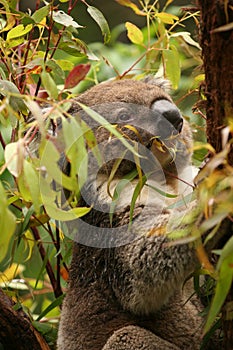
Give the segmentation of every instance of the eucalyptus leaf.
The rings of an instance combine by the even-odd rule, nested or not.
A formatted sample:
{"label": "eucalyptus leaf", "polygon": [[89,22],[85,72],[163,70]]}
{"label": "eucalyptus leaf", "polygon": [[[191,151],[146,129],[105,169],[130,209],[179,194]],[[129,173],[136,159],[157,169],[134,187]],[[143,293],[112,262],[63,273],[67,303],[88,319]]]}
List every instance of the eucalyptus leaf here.
{"label": "eucalyptus leaf", "polygon": [[98,25],[100,27],[102,34],[104,38],[104,42],[105,44],[109,42],[111,37],[110,30],[107,22],[101,11],[100,11],[96,8],[92,6],[88,6],[87,10],[90,15]]}
{"label": "eucalyptus leaf", "polygon": [[57,86],[55,82],[49,73],[43,70],[41,74],[41,77],[42,83],[44,87],[48,93],[51,98],[56,99],[57,99],[58,95],[58,91]]}
{"label": "eucalyptus leaf", "polygon": [[33,26],[32,24],[28,24],[25,28],[23,24],[19,24],[19,25],[11,29],[7,34],[7,41],[11,41],[9,40],[17,38],[24,36],[32,30]]}
{"label": "eucalyptus leaf", "polygon": [[163,54],[166,70],[166,74],[169,79],[171,82],[174,89],[177,89],[180,80],[181,70],[180,63],[180,59],[179,54],[175,46],[171,46],[173,47],[171,49],[167,49],[162,51],[162,56]]}
{"label": "eucalyptus leaf", "polygon": [[67,27],[70,26],[74,27],[75,28],[83,28],[83,26],[79,25],[71,16],[67,14],[63,11],[62,10],[59,10],[55,12],[54,10],[53,15],[53,20],[57,23],[61,24]]}
{"label": "eucalyptus leaf", "polygon": [[27,112],[27,108],[21,95],[16,85],[9,81],[5,80],[0,80],[0,95],[7,96],[9,96],[10,102],[11,107],[16,111],[22,112],[25,113]]}
{"label": "eucalyptus leaf", "polygon": [[48,6],[44,6],[35,11],[31,17],[35,22],[35,23],[39,23],[49,14],[50,6],[51,5],[46,5]]}
{"label": "eucalyptus leaf", "polygon": [[231,287],[231,286],[233,279],[233,256],[232,251],[222,262],[217,282],[215,294],[213,298],[208,316],[204,329],[204,333],[207,333],[210,328],[214,322],[217,316],[220,311],[223,304]]}
{"label": "eucalyptus leaf", "polygon": [[143,34],[141,30],[135,25],[127,21],[125,25],[127,30],[127,35],[130,40],[132,43],[142,45],[144,40]]}
{"label": "eucalyptus leaf", "polygon": [[7,253],[9,246],[10,241],[14,233],[16,226],[16,219],[12,212],[8,209],[8,207],[7,198],[3,187],[1,183],[0,184],[0,199],[1,197],[0,206],[0,233],[1,231],[0,238],[0,262],[4,259]]}

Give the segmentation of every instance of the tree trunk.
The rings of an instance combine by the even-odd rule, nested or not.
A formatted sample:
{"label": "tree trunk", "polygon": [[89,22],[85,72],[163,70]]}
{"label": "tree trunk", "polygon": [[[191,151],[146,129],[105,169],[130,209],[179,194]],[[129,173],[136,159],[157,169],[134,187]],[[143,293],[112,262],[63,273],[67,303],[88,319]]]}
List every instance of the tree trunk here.
{"label": "tree trunk", "polygon": [[[200,35],[200,41],[202,49],[205,75],[206,116],[207,118],[207,140],[213,146],[218,153],[222,148],[222,137],[221,132],[226,124],[227,119],[233,118],[233,30],[232,26],[233,20],[233,0],[198,0],[199,7],[201,12]],[[226,350],[232,350],[233,344],[233,320],[232,312],[228,311],[233,304],[233,289],[232,287],[227,299],[223,311],[223,323],[224,339],[223,348]],[[229,156],[229,163],[233,166],[233,153],[231,149]]]}
{"label": "tree trunk", "polygon": [[[203,52],[203,56],[205,75],[206,86],[205,93],[207,100],[206,112],[207,114],[207,132],[208,142],[213,145],[218,153],[222,147],[221,138],[221,131],[226,123],[226,118],[233,117],[233,89],[232,85],[233,81],[233,30],[224,30],[223,26],[233,21],[233,0],[207,0],[203,1],[199,0],[199,4],[201,11],[201,44]],[[223,31],[217,31],[221,29],[221,26]]]}
{"label": "tree trunk", "polygon": [[0,348],[3,344],[4,349],[9,350],[23,350],[27,349],[38,350],[50,350],[47,344],[40,334],[34,329],[28,316],[24,313],[22,309],[18,310],[13,310],[14,302],[0,290]]}

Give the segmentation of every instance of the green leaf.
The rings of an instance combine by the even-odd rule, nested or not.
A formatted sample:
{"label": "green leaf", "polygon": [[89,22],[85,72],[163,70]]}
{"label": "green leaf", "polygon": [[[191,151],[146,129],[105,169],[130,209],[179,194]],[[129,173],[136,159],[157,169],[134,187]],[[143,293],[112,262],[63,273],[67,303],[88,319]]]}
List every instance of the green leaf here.
{"label": "green leaf", "polygon": [[57,330],[56,329],[51,323],[47,322],[42,322],[32,321],[32,324],[35,329],[41,334],[42,334],[48,344],[52,343],[52,344],[56,343],[57,334]]}
{"label": "green leaf", "polygon": [[82,50],[80,46],[77,43],[73,42],[61,42],[59,45],[59,49],[72,56],[77,57],[86,57],[86,54],[81,51]]}
{"label": "green leaf", "polygon": [[29,61],[27,65],[25,65],[26,68],[30,70],[36,67],[40,66],[44,66],[44,59],[42,57],[38,57],[34,59],[30,61]]}
{"label": "green leaf", "polygon": [[[177,195],[175,194],[171,194],[163,191],[157,187],[153,186],[149,184],[145,185],[147,186],[163,196],[169,198],[177,198]],[[184,204],[184,200],[182,200],[182,204]]]}
{"label": "green leaf", "polygon": [[61,24],[67,27],[70,26],[74,27],[75,28],[83,28],[83,26],[79,25],[72,17],[64,12],[65,11],[60,10],[58,11],[54,11],[53,14],[53,20],[57,23]]}
{"label": "green leaf", "polygon": [[229,256],[232,255],[233,257],[233,235],[227,242],[224,246],[221,252],[221,256],[220,257],[217,264],[217,269],[219,270],[224,259],[225,259]]}
{"label": "green leaf", "polygon": [[[47,174],[47,181],[49,185],[53,180],[58,184],[67,189],[71,191],[73,191],[77,188],[76,180],[69,177],[64,174],[60,169],[58,165],[58,162],[60,158],[60,153],[56,148],[54,144],[49,140],[46,140],[42,146],[40,150],[41,157],[40,168],[44,170]],[[42,176],[41,179],[42,181]]]}
{"label": "green leaf", "polygon": [[147,180],[147,177],[144,175],[141,180],[140,178],[134,190],[130,205],[130,223],[132,222],[133,218],[133,213],[135,206],[136,201],[138,197],[139,196],[141,191]]}
{"label": "green leaf", "polygon": [[31,17],[35,22],[35,23],[39,23],[49,14],[50,6],[51,5],[47,5],[42,7],[36,11],[35,11]]}
{"label": "green leaf", "polygon": [[64,72],[61,68],[57,63],[57,61],[53,60],[49,60],[46,62],[46,66],[51,69],[51,70],[53,74],[53,75],[57,75],[59,77],[63,79],[65,78],[65,76]]}
{"label": "green leaf", "polygon": [[10,241],[12,236],[13,236],[16,226],[16,219],[12,212],[8,209],[8,207],[7,198],[3,187],[1,183],[0,184],[0,199],[1,197],[0,206],[0,233],[1,231],[0,238],[0,262],[4,259],[7,253],[9,246]]}
{"label": "green leaf", "polygon": [[[51,162],[49,171],[47,172],[46,177],[44,174],[45,170],[42,172],[42,176],[40,178],[40,183],[41,195],[44,206],[47,214],[52,218],[56,220],[63,221],[67,221],[74,220],[82,216],[87,214],[91,209],[86,207],[72,208],[70,210],[70,207],[65,205],[65,203],[61,203],[61,195],[60,193],[61,187],[56,188],[55,184],[52,177],[50,173],[56,177],[58,177],[58,180],[61,182],[59,178],[66,175],[62,174],[63,175],[57,175],[58,169],[53,170],[54,165],[56,167],[58,166]],[[47,165],[51,160],[51,158],[47,159]],[[46,168],[42,164],[41,169],[45,169]],[[46,156],[43,158],[47,158]],[[67,177],[69,180],[71,179]]]}
{"label": "green leaf", "polygon": [[45,315],[56,307],[61,305],[65,295],[63,294],[61,295],[57,298],[44,310],[43,311],[38,317],[36,321],[40,321]]}
{"label": "green leaf", "polygon": [[109,42],[111,37],[110,30],[107,22],[105,18],[101,12],[96,8],[92,6],[88,6],[87,11],[94,20],[97,23],[101,30],[102,34],[104,38],[104,42],[105,44]]}
{"label": "green leaf", "polygon": [[57,99],[58,95],[58,91],[57,86],[55,82],[49,73],[45,71],[42,71],[41,76],[42,83],[44,87],[48,93],[51,98],[53,99]]}
{"label": "green leaf", "polygon": [[12,82],[5,80],[0,80],[0,94],[2,94],[4,96],[9,96],[10,100],[10,102],[9,102],[11,106],[15,111],[26,112],[27,110],[26,104],[24,102],[22,96],[19,91],[17,87]]}
{"label": "green leaf", "polygon": [[233,256],[232,251],[222,262],[220,269],[219,276],[216,287],[216,291],[212,301],[211,307],[208,316],[206,324],[204,328],[204,333],[206,334],[209,330],[211,326],[214,322],[216,317],[220,311],[223,304],[230,290],[233,279]]}
{"label": "green leaf", "polygon": [[64,119],[62,124],[63,128],[63,133],[65,142],[66,154],[71,164],[71,176],[76,182],[76,175],[78,175],[78,184],[80,189],[85,182],[87,178],[88,170],[88,159],[86,146],[83,131],[81,127],[76,120],[73,118],[69,120]]}
{"label": "green leaf", "polygon": [[71,209],[66,211],[61,209],[54,203],[45,202],[44,204],[46,211],[50,217],[56,220],[63,221],[71,221],[81,217],[84,216],[90,212],[91,208],[84,207],[74,208]]}
{"label": "green leaf", "polygon": [[39,213],[40,207],[42,203],[41,197],[40,194],[39,179],[39,175],[35,168],[34,168],[33,164],[29,163],[27,160],[24,160],[23,169],[23,177],[25,182],[28,186],[29,190],[36,213]]}
{"label": "green leaf", "polygon": [[162,51],[162,53],[165,65],[165,74],[167,77],[171,82],[174,89],[177,89],[180,80],[181,70],[180,65],[180,61],[179,54],[175,46],[172,46],[171,49],[165,50]]}
{"label": "green leaf", "polygon": [[28,33],[30,32],[34,25],[30,24],[25,27],[21,24],[13,28],[8,32],[7,37],[7,41],[11,41],[9,40],[17,38],[24,36]]}
{"label": "green leaf", "polygon": [[131,42],[134,42],[132,43],[137,44],[142,45],[144,40],[143,34],[141,30],[135,25],[127,21],[125,25],[127,30],[127,35]]}

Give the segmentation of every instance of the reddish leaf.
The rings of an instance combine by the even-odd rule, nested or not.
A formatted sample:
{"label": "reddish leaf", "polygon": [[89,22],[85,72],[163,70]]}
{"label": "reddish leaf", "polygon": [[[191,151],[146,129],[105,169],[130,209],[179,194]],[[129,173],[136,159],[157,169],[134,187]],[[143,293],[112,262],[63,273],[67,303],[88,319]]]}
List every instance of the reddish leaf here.
{"label": "reddish leaf", "polygon": [[90,69],[90,64],[80,64],[72,69],[66,79],[64,88],[67,89],[75,87],[79,82],[83,80],[89,71]]}

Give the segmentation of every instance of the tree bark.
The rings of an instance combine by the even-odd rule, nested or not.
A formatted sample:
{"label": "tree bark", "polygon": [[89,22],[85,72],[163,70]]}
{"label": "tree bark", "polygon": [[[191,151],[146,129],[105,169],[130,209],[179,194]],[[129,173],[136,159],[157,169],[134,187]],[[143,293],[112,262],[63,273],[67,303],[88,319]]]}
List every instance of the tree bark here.
{"label": "tree bark", "polygon": [[[221,132],[226,123],[226,118],[233,117],[233,90],[232,86],[233,78],[233,64],[232,60],[233,54],[233,30],[224,30],[223,26],[233,22],[233,0],[207,0],[203,1],[199,0],[199,5],[201,12],[200,37],[201,41],[201,45],[203,52],[203,58],[206,84],[205,89],[205,94],[207,101],[206,109],[207,117],[207,133],[208,141],[218,152],[222,149]],[[221,26],[223,31],[219,31]]]}
{"label": "tree bark", "polygon": [[35,329],[32,325],[30,320],[28,316],[24,313],[22,309],[18,310],[13,310],[14,302],[0,290],[0,344],[3,344],[4,349],[11,350],[23,350],[27,349],[38,350],[50,350],[47,344],[41,335]]}
{"label": "tree bark", "polygon": [[[233,30],[232,26],[233,20],[233,0],[198,0],[200,11],[200,41],[202,49],[205,78],[206,111],[207,125],[207,140],[215,149],[219,153],[222,149],[222,137],[221,132],[227,123],[227,119],[233,118]],[[233,286],[223,308],[223,328],[224,334],[223,349],[230,350],[233,346],[233,318],[232,314],[233,296]],[[233,151],[229,152],[229,163],[233,166]]]}

